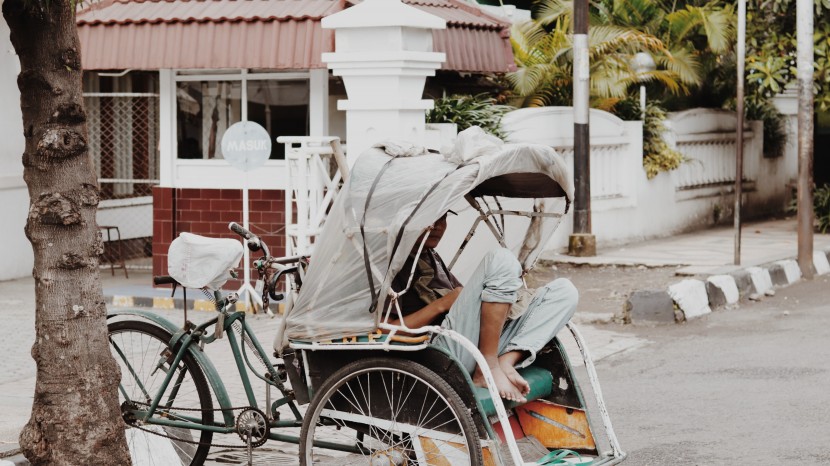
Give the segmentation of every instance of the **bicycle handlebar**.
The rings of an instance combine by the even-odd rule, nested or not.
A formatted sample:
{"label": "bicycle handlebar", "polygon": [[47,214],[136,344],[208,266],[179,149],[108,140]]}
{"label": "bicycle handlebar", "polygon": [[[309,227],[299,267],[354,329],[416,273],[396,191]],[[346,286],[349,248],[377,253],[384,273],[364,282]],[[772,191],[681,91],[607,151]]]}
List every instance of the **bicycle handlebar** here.
{"label": "bicycle handlebar", "polygon": [[169,284],[178,285],[178,283],[173,277],[164,275],[165,276],[157,276],[153,277],[153,283],[156,285],[165,285]]}
{"label": "bicycle handlebar", "polygon": [[248,240],[249,240],[256,236],[251,232],[235,222],[230,222],[228,226],[230,230]]}

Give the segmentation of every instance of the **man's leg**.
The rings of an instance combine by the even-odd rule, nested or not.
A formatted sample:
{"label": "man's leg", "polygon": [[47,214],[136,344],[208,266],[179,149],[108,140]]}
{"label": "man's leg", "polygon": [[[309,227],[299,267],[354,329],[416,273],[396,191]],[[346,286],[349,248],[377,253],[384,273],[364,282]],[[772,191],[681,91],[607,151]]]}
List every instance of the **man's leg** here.
{"label": "man's leg", "polygon": [[[487,254],[468,281],[463,290],[447,315],[442,326],[460,333],[479,347],[486,358],[497,359],[499,352],[499,337],[511,304],[515,302],[518,290],[522,285],[521,276],[521,266],[511,252],[505,249],[497,249]],[[435,343],[445,346],[450,352],[474,377],[478,374],[478,384],[483,384],[476,362],[472,355],[455,341],[438,336]],[[498,374],[496,381],[502,396],[521,396],[520,392],[509,381],[500,370],[499,364],[495,364]]]}
{"label": "man's leg", "polygon": [[[507,303],[482,302],[480,311],[481,319],[480,337],[478,346],[488,364],[500,394],[503,398],[519,402],[524,402],[526,392],[509,377],[500,364],[499,351],[500,335],[511,305]],[[481,367],[477,365],[473,375],[473,381],[475,385],[485,387],[487,386]],[[515,371],[511,365],[510,370]]]}
{"label": "man's leg", "polygon": [[499,359],[505,373],[513,380],[514,376],[518,377],[514,367],[525,367],[529,365],[535,360],[537,352],[556,336],[572,317],[576,310],[578,302],[578,292],[574,286],[569,280],[560,278],[538,289],[526,312],[518,318],[509,322],[502,332],[499,344]]}

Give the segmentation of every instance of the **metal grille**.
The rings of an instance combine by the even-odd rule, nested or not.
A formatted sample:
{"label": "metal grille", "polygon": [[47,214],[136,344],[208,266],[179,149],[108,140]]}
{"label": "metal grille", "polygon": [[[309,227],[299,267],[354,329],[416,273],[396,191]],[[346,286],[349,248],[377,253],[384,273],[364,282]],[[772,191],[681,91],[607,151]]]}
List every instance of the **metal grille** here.
{"label": "metal grille", "polygon": [[99,226],[118,228],[102,229],[105,243],[103,262],[130,268],[151,268],[152,218],[152,187],[158,184],[159,172],[158,140],[159,136],[159,94],[139,93],[88,93],[84,95],[89,131],[88,140],[101,190],[101,200],[97,218]]}

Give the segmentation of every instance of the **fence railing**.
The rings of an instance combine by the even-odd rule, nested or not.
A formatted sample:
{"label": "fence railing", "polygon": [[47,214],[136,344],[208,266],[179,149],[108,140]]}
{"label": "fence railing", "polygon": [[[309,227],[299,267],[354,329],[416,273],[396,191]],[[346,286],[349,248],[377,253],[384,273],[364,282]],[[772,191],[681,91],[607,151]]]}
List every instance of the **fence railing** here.
{"label": "fence railing", "polygon": [[[695,109],[670,114],[666,122],[665,142],[690,159],[678,169],[648,180],[643,167],[642,121],[623,121],[603,111],[592,109],[590,115],[590,185],[592,201],[592,230],[600,244],[616,244],[700,228],[730,219],[734,204],[732,186],[735,180],[736,118],[734,113],[709,109]],[[744,215],[749,216],[782,211],[788,200],[787,184],[796,174],[796,162],[785,157],[769,159],[763,157],[763,122],[753,121],[747,123],[744,142]],[[573,109],[569,107],[542,107],[516,110],[507,114],[502,121],[510,141],[545,144],[555,148],[571,165],[573,157]],[[564,228],[560,228],[549,247],[554,249],[565,247],[571,229],[566,218]]]}
{"label": "fence railing", "polygon": [[[667,137],[669,144],[685,156],[689,160],[674,172],[674,177],[677,190],[686,190],[732,184],[735,182],[736,156],[736,136],[737,120],[734,113],[708,109],[694,109],[670,114],[666,125],[669,130]],[[746,126],[744,134],[744,162],[743,181],[754,181],[757,175],[756,162],[760,159],[762,146],[755,140],[762,135],[753,131],[751,126]]]}
{"label": "fence railing", "polygon": [[[631,169],[641,160],[642,142],[642,125],[638,122],[626,122],[608,113],[596,110],[591,110],[591,172],[590,179],[592,199],[600,201],[629,198],[632,194]],[[552,146],[573,167],[573,110],[569,107],[541,107],[522,109],[511,112],[504,117],[502,124],[507,133],[509,141],[538,143]]]}
{"label": "fence railing", "polygon": [[159,136],[158,95],[149,93],[84,93],[89,133],[88,142],[99,180],[102,201],[99,206],[98,224],[103,227],[117,227],[119,235],[104,233],[105,247],[104,262],[125,262],[128,267],[150,268],[151,264],[152,223],[152,188],[159,183],[159,163],[158,140]]}

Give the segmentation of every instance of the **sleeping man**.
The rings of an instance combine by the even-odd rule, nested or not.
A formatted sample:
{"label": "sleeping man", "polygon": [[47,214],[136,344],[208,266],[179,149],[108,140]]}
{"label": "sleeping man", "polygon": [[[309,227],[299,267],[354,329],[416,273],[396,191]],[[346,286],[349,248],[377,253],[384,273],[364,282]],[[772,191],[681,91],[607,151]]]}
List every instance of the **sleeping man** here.
{"label": "sleeping man", "polygon": [[[402,316],[407,327],[416,328],[428,325],[440,325],[463,335],[478,346],[492,372],[499,394],[507,400],[523,402],[531,387],[515,369],[528,366],[535,360],[537,352],[550,341],[575,313],[579,293],[569,280],[560,278],[538,289],[524,312],[514,319],[507,319],[523,285],[521,265],[508,249],[499,248],[487,254],[463,288],[434,250],[442,238],[447,226],[446,213],[423,234],[428,235],[420,257],[414,258],[423,235],[418,241],[412,254],[392,283],[393,289],[402,290],[406,287],[413,261],[418,259],[410,289],[398,298]],[[487,387],[484,377],[473,356],[455,341],[438,335],[433,343],[446,347],[472,375],[473,382],[478,386]],[[389,323],[398,324],[399,319]]]}

